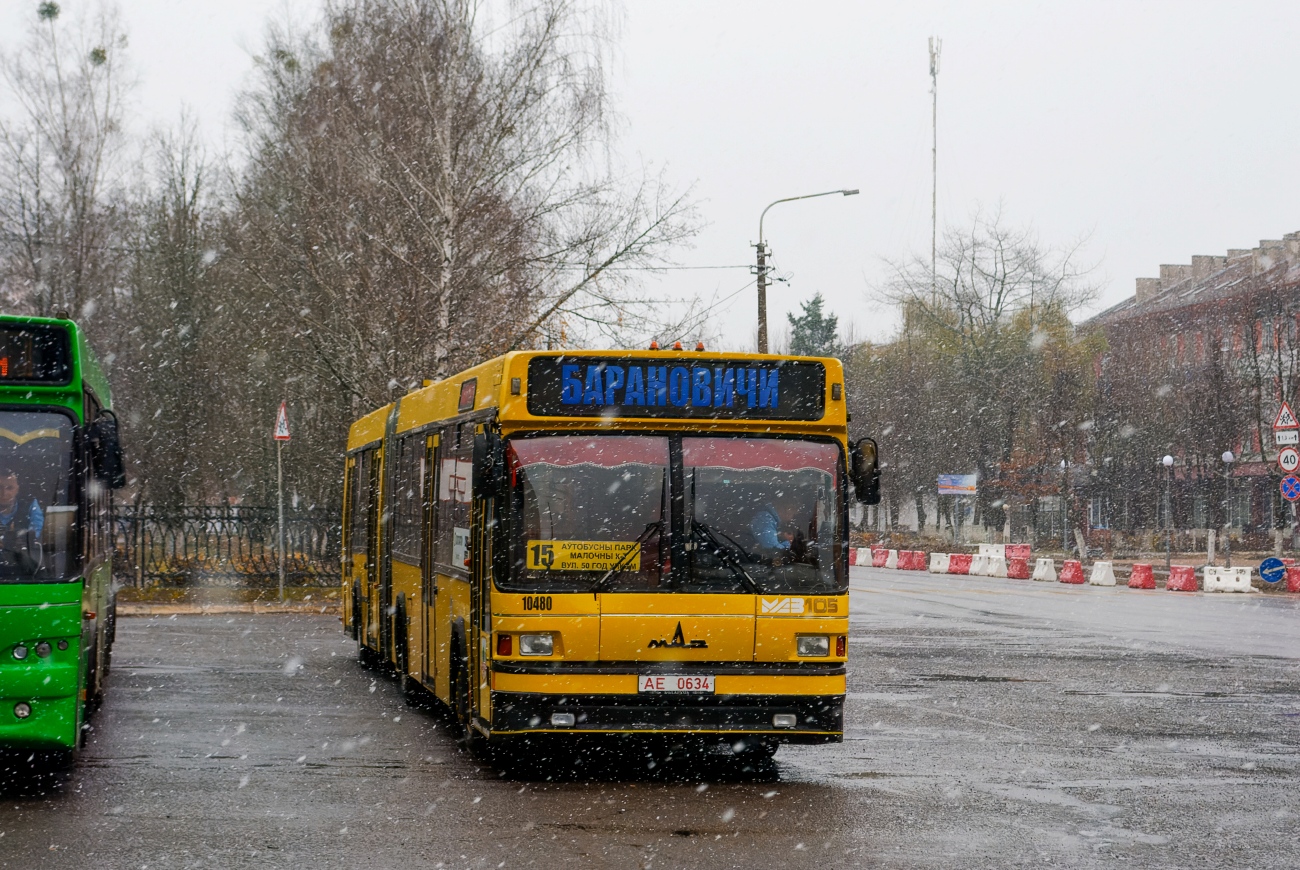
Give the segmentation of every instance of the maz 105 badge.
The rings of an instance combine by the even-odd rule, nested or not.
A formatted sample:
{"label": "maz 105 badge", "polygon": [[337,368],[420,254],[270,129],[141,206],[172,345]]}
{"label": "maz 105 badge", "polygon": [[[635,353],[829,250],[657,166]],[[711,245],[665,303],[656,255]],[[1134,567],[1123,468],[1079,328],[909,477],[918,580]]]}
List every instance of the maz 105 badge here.
{"label": "maz 105 badge", "polygon": [[814,597],[810,598],[796,597],[782,597],[774,598],[762,597],[760,605],[760,615],[841,615],[838,598],[832,597]]}
{"label": "maz 105 badge", "polygon": [[529,540],[527,547],[527,570],[535,571],[608,571],[621,561],[621,567],[632,572],[640,571],[640,547],[634,542]]}

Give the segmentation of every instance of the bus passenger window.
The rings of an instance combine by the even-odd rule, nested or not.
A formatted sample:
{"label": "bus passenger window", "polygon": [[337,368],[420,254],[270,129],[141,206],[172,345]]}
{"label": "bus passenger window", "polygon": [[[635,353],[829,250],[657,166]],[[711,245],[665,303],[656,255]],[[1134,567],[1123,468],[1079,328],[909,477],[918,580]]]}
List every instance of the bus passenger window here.
{"label": "bus passenger window", "polygon": [[422,436],[407,436],[397,441],[396,475],[392,506],[393,526],[392,548],[394,557],[409,564],[418,565],[420,561],[420,527],[422,512],[421,497],[424,443]]}
{"label": "bus passenger window", "polygon": [[443,431],[442,447],[439,451],[439,466],[437,474],[437,509],[438,513],[437,546],[437,562],[444,567],[460,571],[468,571],[470,554],[470,493],[473,440],[472,427],[466,437],[462,431],[458,440],[456,428],[449,427]]}
{"label": "bus passenger window", "polygon": [[352,496],[350,511],[349,552],[354,556],[368,554],[368,515],[370,511],[370,492],[371,474],[370,467],[373,460],[373,450],[366,450],[358,454],[352,470],[351,490]]}

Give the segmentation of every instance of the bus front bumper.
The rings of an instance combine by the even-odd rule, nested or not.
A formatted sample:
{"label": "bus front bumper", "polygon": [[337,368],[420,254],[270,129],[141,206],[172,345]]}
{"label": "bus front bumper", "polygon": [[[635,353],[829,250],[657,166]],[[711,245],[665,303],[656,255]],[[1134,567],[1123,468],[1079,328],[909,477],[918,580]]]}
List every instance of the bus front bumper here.
{"label": "bus front bumper", "polygon": [[843,732],[843,696],[632,694],[575,695],[493,691],[491,734],[571,733],[695,735],[707,738],[722,736],[759,736],[774,742],[797,744],[841,743]]}

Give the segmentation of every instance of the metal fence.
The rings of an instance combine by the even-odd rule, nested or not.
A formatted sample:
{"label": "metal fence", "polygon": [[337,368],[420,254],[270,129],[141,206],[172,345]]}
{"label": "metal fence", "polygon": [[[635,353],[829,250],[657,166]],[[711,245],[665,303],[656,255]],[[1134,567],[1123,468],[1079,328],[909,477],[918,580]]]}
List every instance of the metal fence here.
{"label": "metal fence", "polygon": [[[114,576],[123,585],[143,587],[227,586],[250,587],[273,587],[278,583],[277,534],[277,512],[275,507],[187,507],[175,510],[152,507],[117,506],[115,513],[116,533]],[[285,579],[286,585],[324,587],[340,584],[340,513],[337,508],[285,511]]]}

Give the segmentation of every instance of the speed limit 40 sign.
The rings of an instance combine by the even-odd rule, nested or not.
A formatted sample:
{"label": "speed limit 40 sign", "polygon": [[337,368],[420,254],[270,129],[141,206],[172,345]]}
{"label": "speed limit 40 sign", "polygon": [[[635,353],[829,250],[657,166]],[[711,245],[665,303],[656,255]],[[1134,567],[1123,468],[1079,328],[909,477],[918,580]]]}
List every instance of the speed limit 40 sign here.
{"label": "speed limit 40 sign", "polygon": [[1300,451],[1293,447],[1287,447],[1280,450],[1277,458],[1277,462],[1282,471],[1289,473],[1296,471],[1300,466]]}

